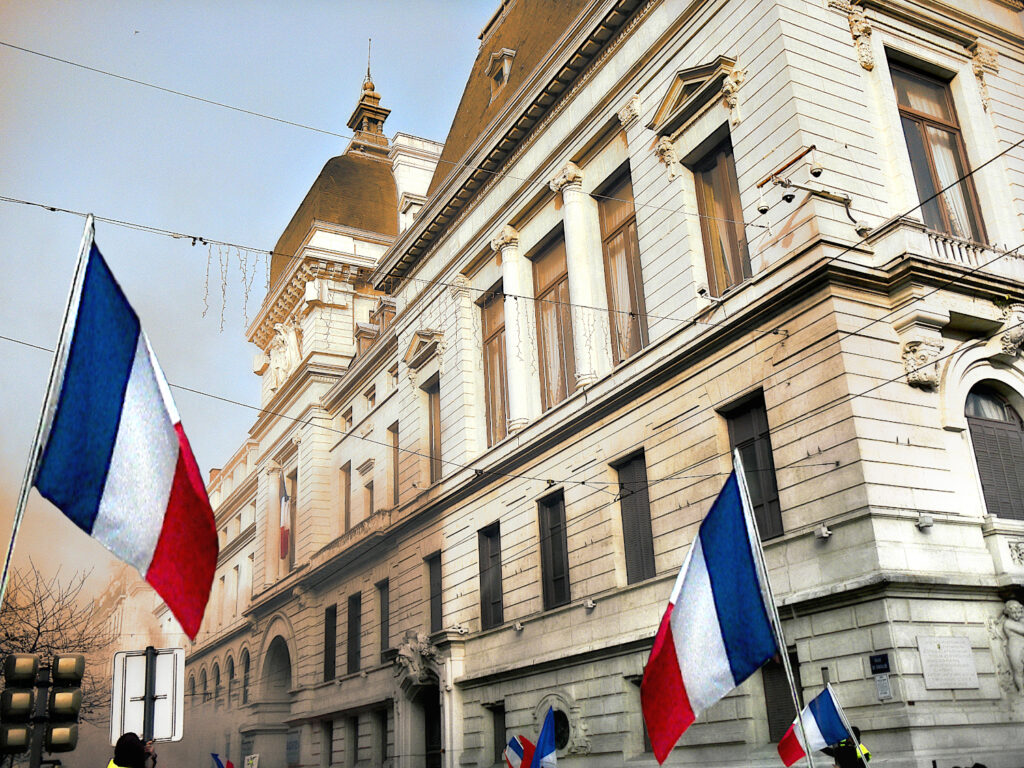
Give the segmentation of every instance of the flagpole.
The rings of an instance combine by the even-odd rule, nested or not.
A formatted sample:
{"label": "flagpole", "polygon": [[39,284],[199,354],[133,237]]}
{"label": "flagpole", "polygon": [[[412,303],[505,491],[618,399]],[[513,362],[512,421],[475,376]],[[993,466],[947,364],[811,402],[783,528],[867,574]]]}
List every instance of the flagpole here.
{"label": "flagpole", "polygon": [[848,720],[844,711],[830,683],[826,681],[826,687],[832,697],[835,706],[845,729],[854,747],[854,752],[860,765],[864,767],[864,762],[860,754],[860,743],[853,731],[852,727]]}
{"label": "flagpole", "polygon": [[743,510],[749,536],[755,551],[755,565],[758,571],[762,587],[762,596],[766,605],[786,675],[791,695],[797,714],[797,721],[809,766],[814,768],[814,763],[807,739],[802,716],[802,711],[790,662],[780,619],[768,575],[757,524],[752,513],[752,505],[739,450],[734,448],[733,454],[734,470],[736,474],[741,496]]}
{"label": "flagpole", "polygon": [[0,608],[4,601],[12,563],[14,547],[27,504],[29,494],[35,479],[42,441],[51,424],[62,380],[63,367],[67,356],[67,346],[71,337],[73,318],[76,314],[88,255],[94,238],[94,216],[88,213],[86,220],[79,251],[59,333],[58,342],[51,364],[44,401],[31,446],[18,498],[13,524],[12,532],[0,578]]}

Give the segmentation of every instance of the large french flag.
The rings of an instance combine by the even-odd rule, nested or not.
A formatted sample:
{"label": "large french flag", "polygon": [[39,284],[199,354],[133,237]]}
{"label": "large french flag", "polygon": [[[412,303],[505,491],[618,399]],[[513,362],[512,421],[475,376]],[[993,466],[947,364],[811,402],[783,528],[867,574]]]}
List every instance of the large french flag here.
{"label": "large french flag", "polygon": [[806,743],[801,738],[800,730],[796,719],[778,744],[778,752],[784,764],[789,766],[806,756],[808,750],[819,751],[829,746],[837,744],[849,736],[843,721],[839,705],[829,686],[810,702],[801,712],[801,717]]}
{"label": "large french flag", "polygon": [[555,722],[553,708],[549,707],[542,726],[535,748],[533,758],[530,764],[530,768],[557,768],[557,759],[555,735]]}
{"label": "large french flag", "polygon": [[39,492],[120,559],[136,567],[163,598],[187,634],[195,639],[209,596],[219,549],[213,515],[201,476],[164,377],[138,319],[97,248],[90,243],[83,281],[72,289],[77,292],[77,310],[70,332],[70,343],[57,352],[55,390],[60,396],[45,406],[40,459],[33,481]]}
{"label": "large french flag", "polygon": [[654,643],[641,685],[642,711],[657,762],[663,763],[677,741],[697,716],[728,694],[778,652],[755,563],[755,545],[745,516],[738,480],[733,471],[702,524],[677,579]]}

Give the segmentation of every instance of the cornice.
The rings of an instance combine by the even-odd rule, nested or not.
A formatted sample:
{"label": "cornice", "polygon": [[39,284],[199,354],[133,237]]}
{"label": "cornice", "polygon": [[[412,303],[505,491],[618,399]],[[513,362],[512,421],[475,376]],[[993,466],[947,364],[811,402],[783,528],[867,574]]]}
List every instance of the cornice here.
{"label": "cornice", "polygon": [[232,516],[246,500],[248,496],[255,495],[259,472],[255,469],[249,472],[239,485],[234,488],[221,502],[215,511],[215,520],[218,525],[226,518]]}
{"label": "cornice", "polygon": [[361,355],[357,355],[346,371],[320,399],[321,407],[329,413],[340,407],[359,390],[381,369],[382,361],[396,354],[398,350],[398,338],[396,332],[396,325],[393,321],[389,328],[377,338],[373,345]]}
{"label": "cornice", "polygon": [[255,531],[256,525],[254,521],[245,530],[240,532],[224,549],[219,552],[218,557],[217,566],[219,567],[236,554],[247,544],[252,542],[255,536]]}
{"label": "cornice", "polygon": [[[300,419],[285,412],[310,384],[324,384],[333,385],[349,370],[348,366],[331,366],[321,363],[309,363],[304,360],[280,390],[267,402],[260,407],[259,414],[249,433],[254,437],[264,432],[272,421],[285,417],[292,419]],[[320,408],[321,393],[303,408],[303,413],[311,408]]]}
{"label": "cornice", "polygon": [[[895,18],[919,28],[953,41],[965,47],[977,40],[980,31],[988,38],[997,39],[1014,46],[1020,51],[1024,49],[1024,37],[1009,32],[1005,27],[991,23],[965,11],[955,3],[948,3],[941,0],[856,0],[856,4],[873,11],[871,21],[881,21],[888,17]],[[1024,0],[991,0],[989,1],[1017,11],[1024,9]]]}

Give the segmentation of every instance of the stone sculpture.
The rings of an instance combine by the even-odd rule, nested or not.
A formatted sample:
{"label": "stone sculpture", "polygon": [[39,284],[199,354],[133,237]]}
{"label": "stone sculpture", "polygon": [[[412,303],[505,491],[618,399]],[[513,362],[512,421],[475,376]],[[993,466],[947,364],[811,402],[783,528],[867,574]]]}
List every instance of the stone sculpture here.
{"label": "stone sculpture", "polygon": [[1005,602],[1003,611],[1002,632],[1005,642],[1006,654],[1008,658],[1014,686],[1019,694],[1024,694],[1024,605],[1018,601],[1012,599]]}
{"label": "stone sculpture", "polygon": [[398,647],[395,662],[396,667],[395,676],[403,674],[412,682],[416,684],[427,684],[430,674],[430,670],[427,665],[427,661],[436,658],[437,649],[430,642],[429,638],[425,633],[408,630]]}

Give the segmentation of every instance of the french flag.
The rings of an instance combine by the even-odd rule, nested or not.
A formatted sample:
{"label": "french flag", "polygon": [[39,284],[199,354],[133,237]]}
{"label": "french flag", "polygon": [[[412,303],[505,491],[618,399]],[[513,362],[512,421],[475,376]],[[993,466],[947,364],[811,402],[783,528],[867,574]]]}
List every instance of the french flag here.
{"label": "french flag", "polygon": [[555,732],[555,722],[553,708],[549,707],[538,738],[530,768],[557,768],[557,762]]}
{"label": "french flag", "polygon": [[68,318],[76,314],[61,339],[71,338],[58,349],[50,397],[44,409],[41,437],[41,457],[34,476],[34,486],[69,518],[119,558],[135,567],[162,597],[189,637],[195,639],[207,604],[218,554],[218,543],[212,510],[195,460],[163,374],[140,323],[92,239],[90,219],[83,251],[88,248],[83,278],[73,286]]}
{"label": "french flag", "polygon": [[778,653],[755,561],[757,541],[752,540],[752,517],[746,517],[739,484],[734,470],[702,523],[675,583],[668,606],[658,630],[641,685],[642,710],[656,759],[662,764],[682,734],[698,715],[717,702]]}
{"label": "french flag", "polygon": [[231,760],[227,760],[226,764],[221,761],[219,754],[211,753],[215,768],[235,768]]}
{"label": "french flag", "polygon": [[796,719],[778,744],[778,752],[785,766],[789,766],[806,756],[808,750],[819,751],[829,746],[837,744],[849,736],[839,704],[828,685],[824,690],[809,703],[801,712],[801,717],[806,743],[801,739],[800,729]]}
{"label": "french flag", "polygon": [[529,768],[532,763],[535,747],[529,740],[522,736],[514,736],[509,742],[505,750],[504,755],[507,765],[511,768]]}

